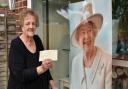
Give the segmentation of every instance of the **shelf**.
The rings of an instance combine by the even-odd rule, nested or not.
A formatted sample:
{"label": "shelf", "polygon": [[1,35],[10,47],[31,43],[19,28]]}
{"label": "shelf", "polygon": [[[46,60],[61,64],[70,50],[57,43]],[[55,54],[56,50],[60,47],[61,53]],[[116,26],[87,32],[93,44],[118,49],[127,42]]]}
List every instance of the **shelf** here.
{"label": "shelf", "polygon": [[113,59],[112,61],[112,65],[124,67],[128,67],[128,61],[126,60]]}

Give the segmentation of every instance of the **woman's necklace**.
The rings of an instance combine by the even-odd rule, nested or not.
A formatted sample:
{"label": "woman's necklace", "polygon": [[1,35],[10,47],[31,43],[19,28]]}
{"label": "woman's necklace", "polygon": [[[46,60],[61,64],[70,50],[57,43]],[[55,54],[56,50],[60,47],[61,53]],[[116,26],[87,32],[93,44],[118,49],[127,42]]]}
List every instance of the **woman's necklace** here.
{"label": "woman's necklace", "polygon": [[[87,54],[84,55],[84,66],[86,67],[90,67],[92,64],[96,55],[97,49],[95,46],[94,51],[92,51],[92,55],[87,58]],[[89,55],[90,55],[90,54],[89,53]]]}
{"label": "woman's necklace", "polygon": [[[83,70],[84,68],[84,75],[86,87],[86,89],[88,89],[88,81],[86,72],[85,68],[86,64],[85,66],[85,60],[86,56],[83,60],[84,65],[83,63],[84,67]],[[97,50],[96,46],[95,49],[93,53],[92,58],[93,60],[91,61],[91,65],[96,55]]]}
{"label": "woman's necklace", "polygon": [[32,40],[26,41],[26,42],[29,47],[31,47],[34,43],[35,42],[31,39]]}
{"label": "woman's necklace", "polygon": [[23,42],[27,47],[31,47],[34,43],[34,39],[32,38],[25,37],[22,33],[22,35],[20,37]]}
{"label": "woman's necklace", "polygon": [[86,89],[88,89],[88,84],[87,77],[85,69],[85,67],[83,68],[84,70],[84,77],[85,81]]}
{"label": "woman's necklace", "polygon": [[36,45],[34,39],[32,38],[28,38],[23,35],[20,36],[20,37],[25,46],[30,52],[35,53],[36,49]]}

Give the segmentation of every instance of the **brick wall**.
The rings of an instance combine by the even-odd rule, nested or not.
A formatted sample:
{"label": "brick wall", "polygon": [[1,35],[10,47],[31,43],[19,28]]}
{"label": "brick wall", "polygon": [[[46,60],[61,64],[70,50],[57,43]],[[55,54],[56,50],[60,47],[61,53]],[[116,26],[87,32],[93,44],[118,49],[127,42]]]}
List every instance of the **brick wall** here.
{"label": "brick wall", "polygon": [[8,9],[10,8],[0,8],[0,14],[5,14],[7,11],[8,15],[9,16],[15,17],[15,13],[12,11]]}
{"label": "brick wall", "polygon": [[15,10],[12,11],[7,8],[0,8],[0,14],[5,13],[7,11],[8,12],[8,16],[12,18],[15,18],[16,20],[16,26],[17,30],[21,30],[19,28],[19,12],[22,10],[27,8],[27,0],[16,0],[15,5]]}
{"label": "brick wall", "polygon": [[[0,34],[3,34],[1,35],[0,36],[0,56],[1,54],[0,59],[0,89],[7,89],[7,84],[9,72],[8,69],[7,61],[8,53],[10,45],[11,40],[15,38],[18,34],[15,34],[15,31],[19,31],[18,28],[19,27],[18,24],[15,23],[18,23],[19,19],[18,16],[19,18],[19,12],[23,9],[27,8],[27,0],[16,0],[15,5],[16,6],[15,10],[9,10],[9,8],[8,7],[4,8],[2,8],[4,7],[0,8],[0,14],[4,14],[7,13],[7,26],[4,24],[6,24],[5,22],[5,18],[1,17],[0,18],[0,32],[1,30]],[[6,30],[6,27],[8,32],[6,32],[5,28]],[[17,30],[15,27],[16,24]],[[6,44],[4,43],[7,42]]]}
{"label": "brick wall", "polygon": [[4,8],[0,8],[0,14],[1,14],[5,13],[6,9]]}
{"label": "brick wall", "polygon": [[16,6],[15,12],[16,14],[15,13],[16,17],[16,26],[18,30],[20,30],[19,27],[19,12],[22,10],[27,8],[27,0],[16,0],[15,6]]}

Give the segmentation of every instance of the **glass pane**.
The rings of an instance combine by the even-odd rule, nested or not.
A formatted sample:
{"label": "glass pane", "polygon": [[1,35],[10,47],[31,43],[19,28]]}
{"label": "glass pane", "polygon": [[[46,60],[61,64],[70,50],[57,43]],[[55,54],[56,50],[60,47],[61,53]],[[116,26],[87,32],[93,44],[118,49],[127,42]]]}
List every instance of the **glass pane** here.
{"label": "glass pane", "polygon": [[[64,10],[66,13],[68,8],[69,3],[77,2],[79,1],[83,1],[81,0],[48,0],[48,4],[46,2],[46,0],[43,0],[43,23],[44,27],[43,32],[44,30],[43,34],[45,39],[43,41],[45,42],[43,42],[46,46],[44,47],[51,49],[57,49],[58,51],[58,61],[54,63],[51,71],[54,78],[57,83],[58,87],[59,85],[59,81],[64,78],[69,77],[69,51],[70,43],[69,39],[70,39],[69,23],[68,19],[65,18],[56,12],[59,11]],[[46,4],[47,6],[48,5],[48,8],[46,8]],[[63,62],[63,66],[62,64]]]}

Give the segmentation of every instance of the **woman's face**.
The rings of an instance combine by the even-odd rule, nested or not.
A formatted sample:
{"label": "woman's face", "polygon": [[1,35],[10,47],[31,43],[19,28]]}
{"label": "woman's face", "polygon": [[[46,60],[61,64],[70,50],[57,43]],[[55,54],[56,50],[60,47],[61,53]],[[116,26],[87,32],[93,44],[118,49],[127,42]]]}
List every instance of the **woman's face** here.
{"label": "woman's face", "polygon": [[25,34],[25,35],[30,37],[34,36],[36,28],[36,21],[35,17],[29,14],[25,16],[27,17],[24,18],[24,20],[22,28],[23,34]]}
{"label": "woman's face", "polygon": [[96,32],[94,30],[96,29],[94,29],[92,24],[86,23],[85,24],[80,26],[77,31],[76,34],[76,38],[80,46],[80,47],[84,48],[89,49],[92,47],[94,47],[94,44],[96,36]]}

